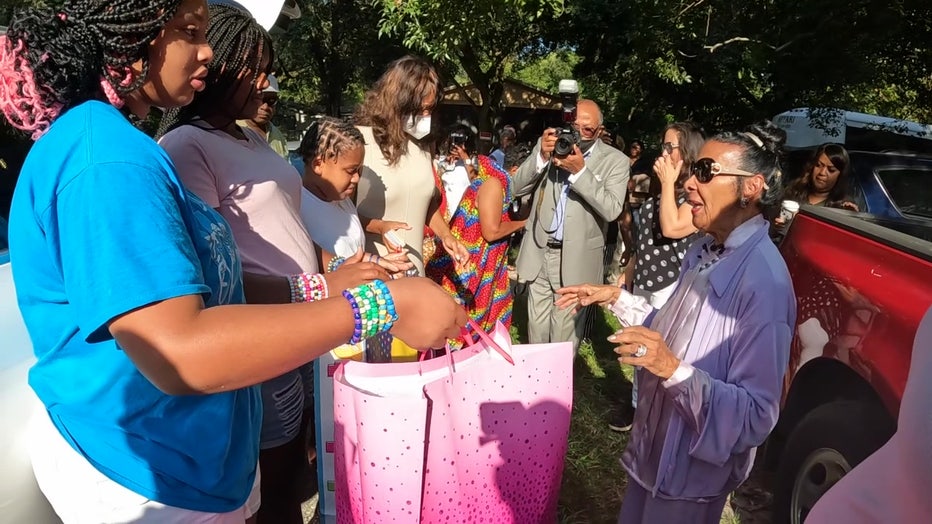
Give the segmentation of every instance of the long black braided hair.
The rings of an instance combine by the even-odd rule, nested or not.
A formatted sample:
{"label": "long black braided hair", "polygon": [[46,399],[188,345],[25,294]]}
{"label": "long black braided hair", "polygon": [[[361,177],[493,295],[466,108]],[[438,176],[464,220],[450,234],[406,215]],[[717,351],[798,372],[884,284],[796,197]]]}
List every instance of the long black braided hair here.
{"label": "long black braided hair", "polygon": [[[224,114],[231,122],[239,118],[242,108],[229,108],[231,101],[243,82],[250,82],[256,90],[255,84],[260,74],[269,74],[274,60],[274,52],[271,38],[266,30],[258,24],[251,14],[238,8],[223,4],[211,4],[207,36],[207,40],[213,51],[213,59],[208,66],[208,72],[205,89],[196,94],[192,103],[182,108],[170,108],[164,115],[157,135],[161,136],[175,128],[189,123],[196,118]],[[265,56],[269,57],[268,66],[265,70],[259,70]],[[250,103],[247,98],[243,105]]]}
{"label": "long black braided hair", "polygon": [[[124,97],[142,86],[148,73],[148,44],[157,38],[165,24],[173,17],[183,0],[68,0],[58,9],[25,9],[16,13],[6,36],[0,36],[0,110],[12,126],[32,134],[33,139],[38,139],[58,116],[72,107],[91,99],[106,100],[118,107],[122,106]],[[130,67],[141,60],[142,74],[135,74]]]}

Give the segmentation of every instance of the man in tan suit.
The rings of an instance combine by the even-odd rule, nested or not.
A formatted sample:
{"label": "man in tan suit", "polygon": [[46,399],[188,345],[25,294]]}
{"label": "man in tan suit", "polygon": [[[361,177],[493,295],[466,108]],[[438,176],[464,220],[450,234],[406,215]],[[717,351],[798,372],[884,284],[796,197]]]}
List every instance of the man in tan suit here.
{"label": "man in tan suit", "polygon": [[533,192],[534,196],[527,227],[516,263],[519,282],[528,284],[529,342],[534,343],[570,341],[577,345],[583,334],[586,315],[574,315],[572,309],[564,310],[555,307],[555,291],[563,286],[601,282],[603,277],[603,257],[607,224],[617,219],[621,212],[625,198],[630,166],[629,158],[616,149],[601,142],[602,116],[598,104],[586,99],[578,101],[575,127],[580,133],[580,144],[566,157],[553,156],[557,135],[555,129],[547,129],[530,156],[521,166],[513,177],[516,196]]}

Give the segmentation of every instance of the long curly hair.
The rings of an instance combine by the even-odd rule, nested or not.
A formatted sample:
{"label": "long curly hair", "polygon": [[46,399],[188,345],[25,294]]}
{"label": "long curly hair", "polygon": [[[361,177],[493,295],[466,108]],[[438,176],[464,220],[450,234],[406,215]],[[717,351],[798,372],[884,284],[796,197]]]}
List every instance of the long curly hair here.
{"label": "long curly hair", "polygon": [[[230,108],[229,103],[243,82],[250,82],[256,90],[255,84],[260,74],[270,74],[274,60],[273,42],[267,31],[259,25],[250,13],[238,8],[222,4],[211,4],[206,38],[213,52],[213,59],[209,64],[204,89],[196,94],[191,104],[183,107],[169,109],[164,115],[157,135],[161,136],[175,128],[188,123],[197,117],[204,117],[220,114],[228,116],[231,122],[240,117],[241,108]],[[265,56],[269,56],[268,67],[264,70],[259,69]]]}
{"label": "long curly hair", "polygon": [[442,95],[442,87],[439,75],[435,68],[425,59],[409,55],[392,62],[370,91],[366,93],[364,100],[355,116],[355,122],[360,125],[371,126],[373,130],[373,135],[383,155],[390,165],[396,164],[407,152],[408,135],[405,131],[405,125],[411,117],[421,114],[425,100],[433,96],[435,106]]}
{"label": "long curly hair", "polygon": [[[37,140],[60,115],[69,109],[88,100],[106,100],[117,108],[122,107],[125,96],[141,87],[145,81],[149,64],[148,47],[175,13],[182,0],[69,0],[56,10],[46,8],[24,9],[15,15],[6,35],[0,37],[0,111],[13,127],[31,134],[32,140]],[[134,72],[131,65],[141,61],[143,67],[140,75]]]}

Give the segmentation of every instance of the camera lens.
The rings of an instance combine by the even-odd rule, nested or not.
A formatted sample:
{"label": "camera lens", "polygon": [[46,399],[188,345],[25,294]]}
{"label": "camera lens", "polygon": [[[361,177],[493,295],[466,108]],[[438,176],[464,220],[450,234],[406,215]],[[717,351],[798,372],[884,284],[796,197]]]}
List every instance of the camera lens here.
{"label": "camera lens", "polygon": [[572,146],[569,142],[565,137],[559,137],[555,145],[554,149],[554,153],[559,156],[565,156],[569,154],[572,150]]}

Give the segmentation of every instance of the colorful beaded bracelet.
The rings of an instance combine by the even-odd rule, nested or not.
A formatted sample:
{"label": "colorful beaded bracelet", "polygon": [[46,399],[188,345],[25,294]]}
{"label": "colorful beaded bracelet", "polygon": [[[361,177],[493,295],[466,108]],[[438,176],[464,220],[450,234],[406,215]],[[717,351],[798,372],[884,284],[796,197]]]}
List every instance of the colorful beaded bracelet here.
{"label": "colorful beaded bracelet", "polygon": [[334,257],[329,261],[328,266],[327,272],[335,272],[338,268],[342,266],[345,261],[345,257]]}
{"label": "colorful beaded bracelet", "polygon": [[371,283],[362,285],[342,292],[352,309],[354,320],[354,332],[349,344],[356,344],[366,339],[371,338],[381,333],[389,331],[397,319],[397,312],[388,287],[381,281],[376,280]]}
{"label": "colorful beaded bracelet", "polygon": [[321,274],[311,274],[303,273],[298,275],[289,276],[290,294],[291,302],[306,302],[322,300],[328,298],[329,292],[325,277]]}

